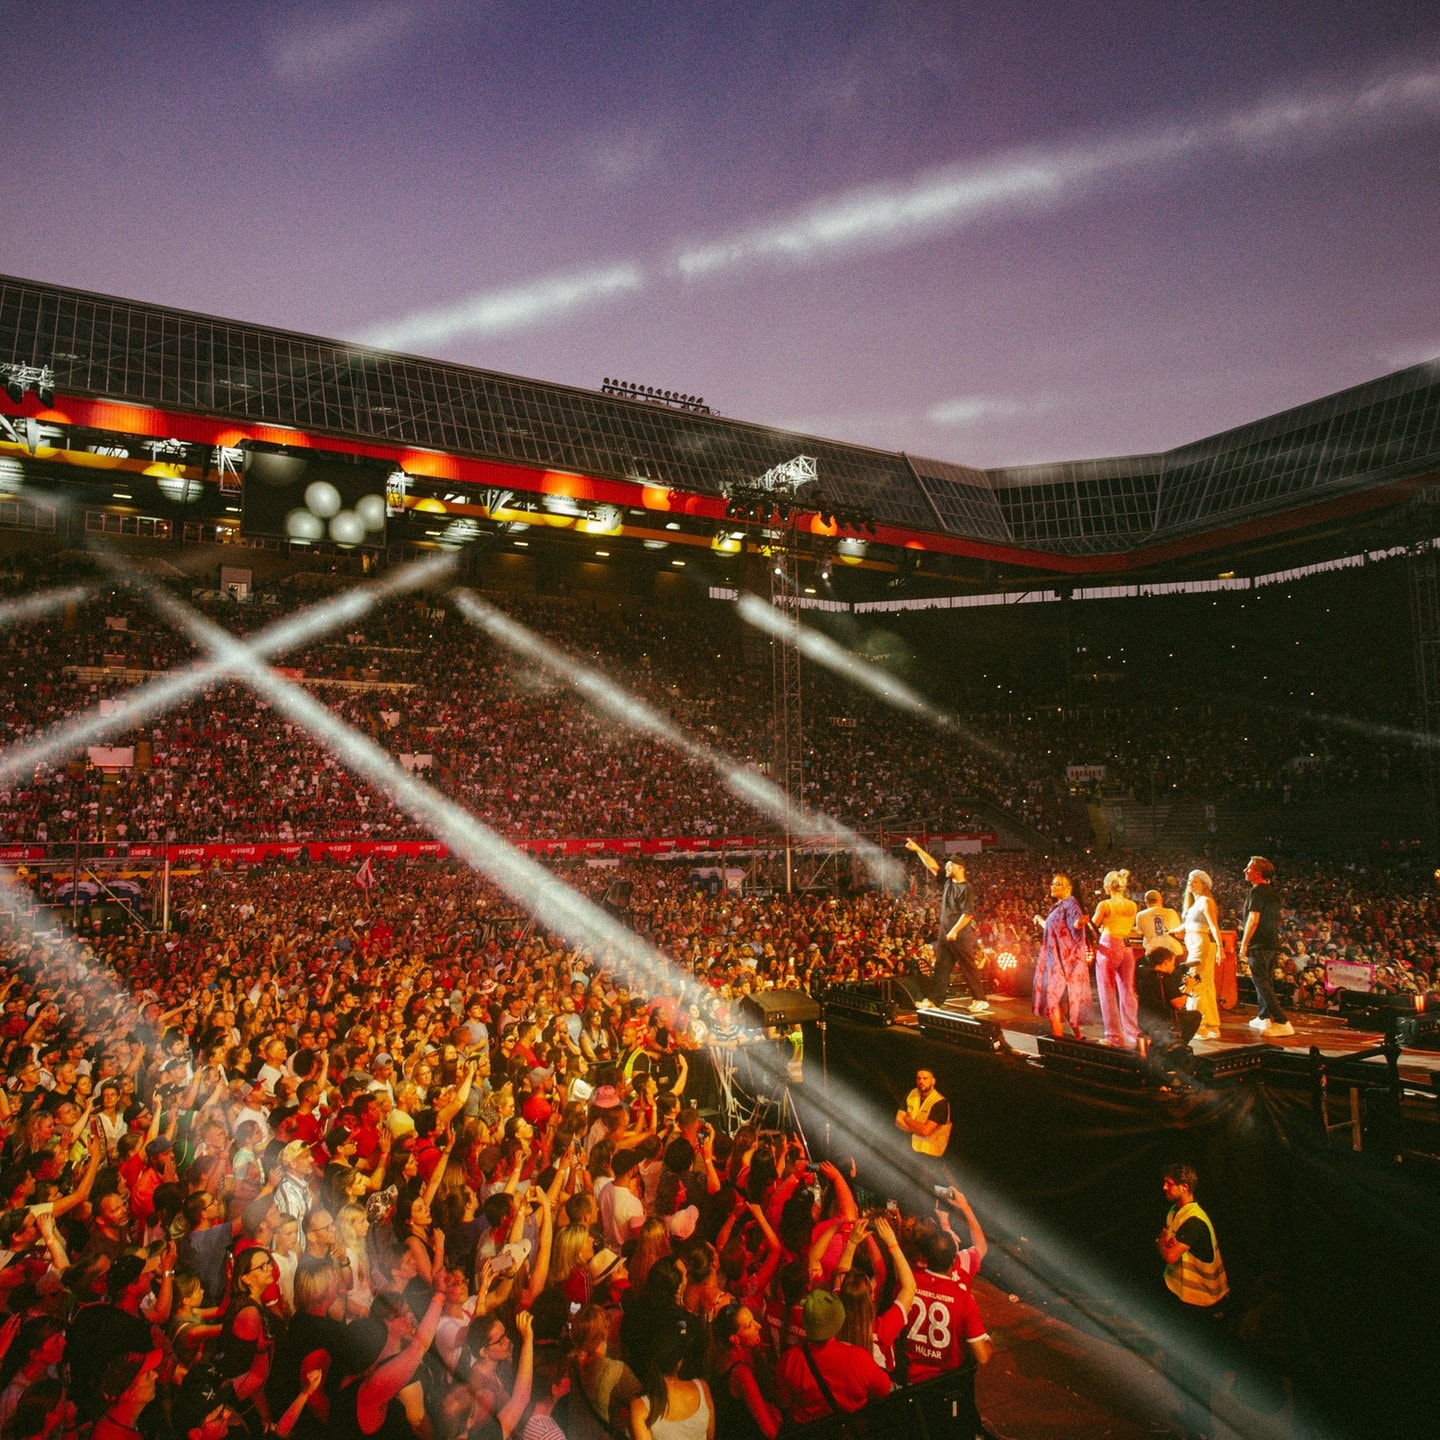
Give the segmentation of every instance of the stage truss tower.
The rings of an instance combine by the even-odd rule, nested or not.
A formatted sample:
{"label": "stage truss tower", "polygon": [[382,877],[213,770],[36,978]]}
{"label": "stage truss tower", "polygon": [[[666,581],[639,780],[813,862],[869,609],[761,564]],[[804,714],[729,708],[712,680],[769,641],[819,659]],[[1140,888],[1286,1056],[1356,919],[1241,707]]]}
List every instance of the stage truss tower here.
{"label": "stage truss tower", "polygon": [[801,455],[772,468],[745,490],[756,497],[764,515],[762,547],[768,551],[771,605],[784,622],[785,634],[772,636],[772,780],[785,796],[787,816],[784,829],[784,889],[791,894],[795,884],[793,815],[804,805],[804,763],[799,602],[801,596],[798,491],[818,478],[815,458]]}

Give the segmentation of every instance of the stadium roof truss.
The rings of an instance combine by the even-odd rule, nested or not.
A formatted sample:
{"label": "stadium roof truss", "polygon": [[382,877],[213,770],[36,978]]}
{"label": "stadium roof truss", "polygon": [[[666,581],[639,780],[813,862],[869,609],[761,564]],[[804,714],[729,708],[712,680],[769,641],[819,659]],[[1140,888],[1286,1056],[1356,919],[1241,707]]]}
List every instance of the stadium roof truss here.
{"label": "stadium roof truss", "polygon": [[[525,491],[525,470],[534,471],[537,493],[548,470],[618,484],[637,506],[659,489],[719,503],[734,482],[752,480],[801,451],[814,456],[828,502],[873,511],[883,542],[1077,572],[1133,568],[1173,554],[1198,553],[1253,534],[1294,529],[1333,514],[1381,508],[1440,478],[1440,362],[1426,363],[1164,453],[988,470],[861,447],[630,398],[558,385],[8,277],[0,277],[0,363],[52,367],[58,412],[71,399],[228,422],[226,444],[296,430],[310,443],[387,456],[424,451],[506,466],[503,486]],[[57,421],[28,400],[8,412]]]}

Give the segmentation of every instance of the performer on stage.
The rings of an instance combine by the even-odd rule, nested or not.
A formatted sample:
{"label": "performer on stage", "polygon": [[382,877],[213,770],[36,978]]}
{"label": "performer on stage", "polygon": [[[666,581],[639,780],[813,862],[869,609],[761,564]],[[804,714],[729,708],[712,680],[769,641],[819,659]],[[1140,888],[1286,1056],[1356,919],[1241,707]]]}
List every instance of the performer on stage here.
{"label": "performer on stage", "polygon": [[1102,1043],[1133,1050],[1138,1043],[1137,1002],[1135,983],[1135,956],[1128,939],[1134,931],[1137,906],[1128,896],[1129,870],[1108,872],[1104,881],[1105,898],[1097,905],[1092,920],[1100,932],[1096,961],[1096,973],[1104,1035]]}
{"label": "performer on stage", "polygon": [[1258,1012],[1249,1025],[1269,1038],[1293,1035],[1295,1030],[1281,1006],[1274,990],[1273,973],[1278,945],[1280,902],[1273,880],[1275,866],[1267,859],[1257,855],[1249,860],[1244,874],[1252,887],[1246,906],[1243,932],[1240,939],[1239,958],[1248,961],[1257,998]]}
{"label": "performer on stage", "polygon": [[1202,1040],[1219,1040],[1221,1036],[1219,1009],[1215,980],[1215,972],[1221,946],[1217,909],[1213,896],[1213,885],[1209,873],[1196,869],[1189,873],[1183,904],[1183,936],[1187,952],[1186,964],[1198,978],[1198,988],[1188,1002],[1189,1009],[1200,1011],[1201,1025],[1197,1033]]}
{"label": "performer on stage", "polygon": [[1082,1025],[1091,1018],[1090,985],[1084,936],[1085,918],[1083,911],[1073,897],[1071,880],[1065,874],[1055,874],[1051,887],[1052,907],[1047,918],[1034,917],[1043,927],[1041,954],[1035,971],[1033,1005],[1034,1014],[1050,1018],[1052,1036],[1063,1039],[1062,1002],[1068,998],[1068,1018],[1075,1039],[1085,1039]]}
{"label": "performer on stage", "polygon": [[[982,1012],[990,1008],[976,962],[979,949],[971,892],[963,863],[953,857],[945,863],[938,932],[935,944],[935,962],[930,995],[916,1002],[922,1009],[946,1004],[952,970],[958,966],[971,999],[970,1013]],[[912,838],[906,838],[906,848],[916,854],[932,876],[939,877],[941,865]]]}

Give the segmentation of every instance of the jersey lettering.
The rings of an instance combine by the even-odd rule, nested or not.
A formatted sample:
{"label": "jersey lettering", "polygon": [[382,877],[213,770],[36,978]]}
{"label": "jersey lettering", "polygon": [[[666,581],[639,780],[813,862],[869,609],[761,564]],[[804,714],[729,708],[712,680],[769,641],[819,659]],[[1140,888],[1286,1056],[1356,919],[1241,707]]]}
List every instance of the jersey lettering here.
{"label": "jersey lettering", "polygon": [[937,1358],[950,1347],[952,1333],[950,1308],[944,1301],[936,1299],[926,1304],[923,1300],[917,1305],[915,1319],[908,1333],[908,1339],[918,1348],[930,1351]]}

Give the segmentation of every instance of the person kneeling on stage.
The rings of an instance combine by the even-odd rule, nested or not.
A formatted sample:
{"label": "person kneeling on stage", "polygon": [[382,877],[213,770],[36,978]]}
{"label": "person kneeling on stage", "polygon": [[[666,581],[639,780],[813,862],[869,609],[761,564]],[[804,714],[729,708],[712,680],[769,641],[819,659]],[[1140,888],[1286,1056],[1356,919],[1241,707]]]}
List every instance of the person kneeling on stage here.
{"label": "person kneeling on stage", "polygon": [[1177,976],[1177,962],[1185,950],[1172,932],[1179,927],[1179,915],[1164,905],[1162,893],[1152,890],[1145,893],[1146,907],[1136,917],[1136,928],[1145,946],[1144,959],[1136,969],[1140,1055],[1147,1056],[1153,1047],[1159,1054],[1187,1047],[1200,1025],[1200,1012],[1184,1009],[1192,987],[1188,977]]}

